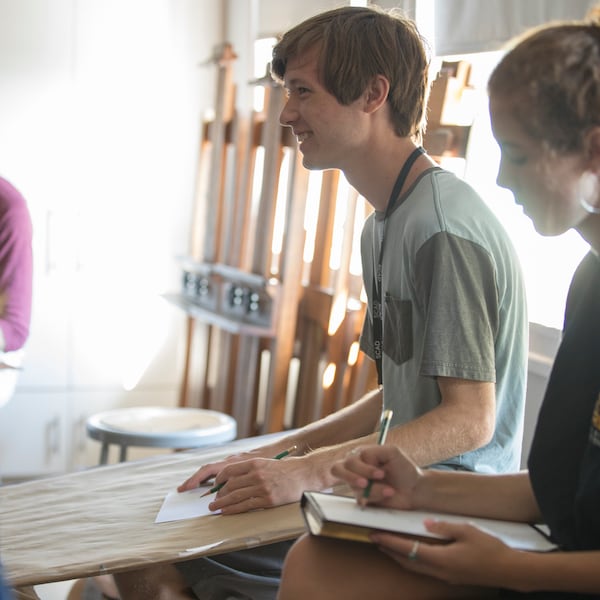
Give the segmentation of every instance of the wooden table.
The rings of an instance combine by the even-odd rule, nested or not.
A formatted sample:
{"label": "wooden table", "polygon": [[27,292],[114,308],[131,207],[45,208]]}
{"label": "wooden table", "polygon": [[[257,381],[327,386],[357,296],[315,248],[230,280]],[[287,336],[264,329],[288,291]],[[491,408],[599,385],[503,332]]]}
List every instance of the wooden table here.
{"label": "wooden table", "polygon": [[155,518],[167,493],[172,491],[201,465],[243,450],[261,446],[261,437],[233,442],[217,448],[189,451],[158,456],[148,459],[95,468],[34,481],[0,487],[0,556],[9,582],[15,588],[116,572],[153,564],[178,562],[194,557],[206,556],[294,538],[305,530],[297,503],[266,510],[230,516],[215,515],[180,521],[155,524]]}

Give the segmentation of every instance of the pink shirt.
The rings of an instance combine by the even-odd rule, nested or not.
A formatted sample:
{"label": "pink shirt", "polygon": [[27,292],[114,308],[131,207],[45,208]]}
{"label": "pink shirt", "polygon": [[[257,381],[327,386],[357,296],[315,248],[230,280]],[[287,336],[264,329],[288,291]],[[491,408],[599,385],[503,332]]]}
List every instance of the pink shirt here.
{"label": "pink shirt", "polygon": [[10,183],[0,177],[0,325],[5,341],[5,347],[0,349],[6,351],[17,350],[24,346],[29,334],[32,300],[32,227],[31,218],[24,198]]}

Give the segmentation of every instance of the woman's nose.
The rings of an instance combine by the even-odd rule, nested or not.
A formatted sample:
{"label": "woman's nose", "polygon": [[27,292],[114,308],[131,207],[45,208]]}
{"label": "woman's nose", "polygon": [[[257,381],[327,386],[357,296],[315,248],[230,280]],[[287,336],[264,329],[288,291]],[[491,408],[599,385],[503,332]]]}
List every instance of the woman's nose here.
{"label": "woman's nose", "polygon": [[498,171],[496,179],[496,184],[500,187],[510,189],[509,176],[507,172],[507,168],[504,162],[503,158],[501,158],[498,168]]}

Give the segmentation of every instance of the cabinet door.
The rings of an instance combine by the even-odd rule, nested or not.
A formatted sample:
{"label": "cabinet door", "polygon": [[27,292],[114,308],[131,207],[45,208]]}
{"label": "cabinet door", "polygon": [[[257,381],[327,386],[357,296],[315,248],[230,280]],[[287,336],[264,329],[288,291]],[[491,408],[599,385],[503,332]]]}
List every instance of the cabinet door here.
{"label": "cabinet door", "polygon": [[29,393],[16,396],[0,409],[0,476],[5,479],[18,479],[65,472],[68,453],[67,442],[66,411],[66,396],[62,393]]}

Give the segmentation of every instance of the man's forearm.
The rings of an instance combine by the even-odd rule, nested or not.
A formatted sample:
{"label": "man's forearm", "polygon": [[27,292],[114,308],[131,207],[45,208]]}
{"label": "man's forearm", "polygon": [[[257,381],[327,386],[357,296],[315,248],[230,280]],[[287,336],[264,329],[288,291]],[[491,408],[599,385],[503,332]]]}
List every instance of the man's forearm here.
{"label": "man's forearm", "polygon": [[286,442],[292,442],[297,445],[301,454],[309,453],[321,448],[335,446],[364,436],[373,433],[377,428],[381,414],[382,406],[382,399],[380,390],[373,390],[354,403],[319,420],[304,426],[285,438]]}
{"label": "man's forearm", "polygon": [[303,478],[306,485],[318,489],[330,487],[335,481],[330,472],[333,462],[344,458],[351,449],[359,445],[365,445],[376,441],[376,431],[380,420],[382,405],[382,399],[380,390],[374,390],[356,402],[330,415],[296,430],[269,447],[269,453],[274,454],[291,446],[297,446],[295,456],[303,456]]}
{"label": "man's forearm", "polygon": [[475,441],[471,429],[471,422],[456,418],[441,408],[432,410],[417,419],[391,429],[388,436],[388,442],[398,446],[413,462],[422,467],[426,467],[473,450],[483,445],[479,440]]}
{"label": "man's forearm", "polygon": [[376,429],[381,413],[381,394],[379,390],[374,390],[356,402],[334,413],[298,429],[294,430],[273,442],[256,447],[251,453],[268,459],[292,447],[296,448],[292,455],[297,457],[307,455],[326,448],[329,452],[333,448],[341,447],[340,458],[345,457],[346,448],[350,449],[357,444],[356,440],[373,433]]}
{"label": "man's forearm", "polygon": [[471,381],[439,377],[438,381],[443,399],[438,406],[415,419],[392,429],[388,437],[388,443],[394,443],[419,466],[429,466],[481,447],[490,441],[494,433],[496,408],[495,401],[495,388],[493,383]]}

